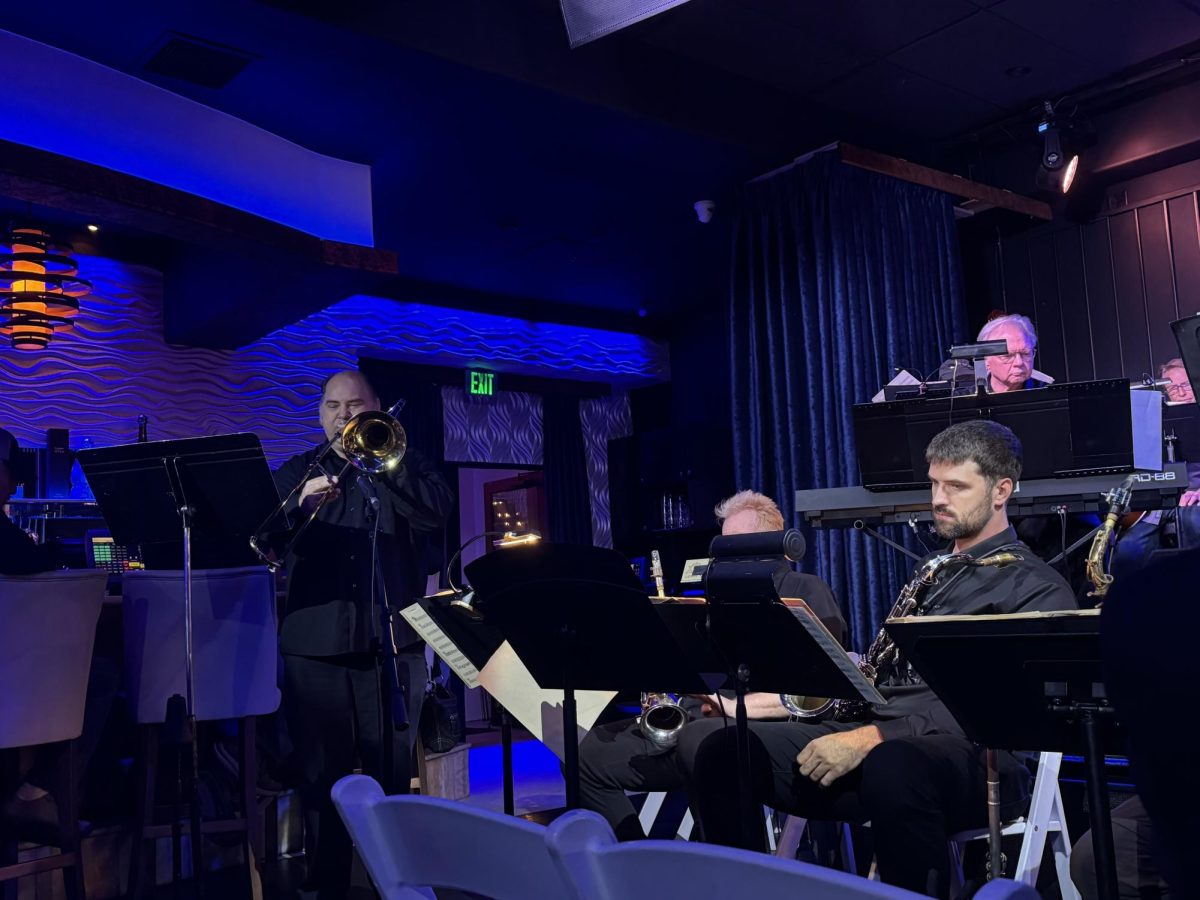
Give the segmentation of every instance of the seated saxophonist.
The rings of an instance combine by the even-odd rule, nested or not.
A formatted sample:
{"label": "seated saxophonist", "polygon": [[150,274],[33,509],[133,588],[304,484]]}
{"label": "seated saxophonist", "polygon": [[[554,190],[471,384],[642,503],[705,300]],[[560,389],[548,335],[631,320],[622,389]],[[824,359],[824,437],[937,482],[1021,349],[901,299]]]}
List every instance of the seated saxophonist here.
{"label": "seated saxophonist", "polygon": [[[883,881],[921,893],[946,897],[949,887],[948,834],[987,824],[984,749],[968,740],[953,716],[901,657],[884,634],[873,646],[866,661],[877,666],[876,685],[888,702],[881,706],[845,704],[832,719],[819,721],[760,721],[788,715],[780,697],[772,705],[750,704],[752,754],[755,800],[808,818],[870,823],[879,871]],[[1021,445],[1011,430],[990,421],[978,420],[954,425],[935,436],[926,451],[937,534],[952,543],[953,556],[931,555],[901,598],[917,599],[913,614],[995,614],[1075,608],[1074,596],[1065,581],[1021,544],[1007,520],[1006,505],[1021,473]],[[693,812],[706,841],[765,850],[765,832],[745,833],[740,819],[734,730],[721,721],[709,719],[687,723],[679,736],[677,754],[686,773]],[[1004,817],[1012,817],[1027,802],[1031,773],[1011,754],[999,753]],[[963,673],[963,677],[988,677],[988,673]]]}
{"label": "seated saxophonist", "polygon": [[[644,839],[646,835],[626,791],[665,791],[684,787],[684,779],[674,747],[646,736],[637,718],[628,718],[594,727],[580,744],[580,800],[582,808],[598,812],[608,820],[620,840]],[[714,510],[724,535],[785,530],[783,517],[775,501],[759,493],[746,489],[719,503]],[[845,621],[829,587],[818,576],[793,571],[782,558],[775,579],[780,596],[803,599],[834,637],[845,643],[846,638]],[[712,703],[689,698],[681,704],[689,715],[712,714]],[[750,703],[777,702],[777,695],[750,694],[747,699]]]}

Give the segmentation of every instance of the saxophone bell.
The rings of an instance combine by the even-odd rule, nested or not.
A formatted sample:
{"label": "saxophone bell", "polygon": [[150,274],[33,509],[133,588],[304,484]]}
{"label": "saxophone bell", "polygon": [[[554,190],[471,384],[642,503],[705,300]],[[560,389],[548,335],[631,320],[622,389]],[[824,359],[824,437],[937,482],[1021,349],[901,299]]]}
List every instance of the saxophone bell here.
{"label": "saxophone bell", "polygon": [[641,697],[642,714],[639,721],[641,730],[646,738],[663,748],[671,748],[676,745],[679,733],[690,717],[682,707],[678,694],[655,692],[642,692]]}

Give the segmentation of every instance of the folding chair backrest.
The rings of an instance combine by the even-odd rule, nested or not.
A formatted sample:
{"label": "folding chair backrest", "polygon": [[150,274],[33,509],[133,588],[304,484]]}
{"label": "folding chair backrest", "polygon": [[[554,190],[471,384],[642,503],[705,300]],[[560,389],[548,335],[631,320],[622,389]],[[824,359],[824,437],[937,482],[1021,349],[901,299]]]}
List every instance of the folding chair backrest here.
{"label": "folding chair backrest", "polygon": [[99,570],[64,570],[25,576],[0,576],[0,712],[0,748],[21,747],[75,739],[82,731],[84,704],[97,625],[106,589],[107,574]]}
{"label": "folding chair backrest", "polygon": [[403,900],[432,897],[428,887],[443,887],[502,900],[573,900],[574,892],[553,861],[545,841],[545,828],[510,816],[443,799],[420,796],[385,796],[379,784],[367,776],[346,776],[335,785],[331,795],[376,888],[384,900]]}

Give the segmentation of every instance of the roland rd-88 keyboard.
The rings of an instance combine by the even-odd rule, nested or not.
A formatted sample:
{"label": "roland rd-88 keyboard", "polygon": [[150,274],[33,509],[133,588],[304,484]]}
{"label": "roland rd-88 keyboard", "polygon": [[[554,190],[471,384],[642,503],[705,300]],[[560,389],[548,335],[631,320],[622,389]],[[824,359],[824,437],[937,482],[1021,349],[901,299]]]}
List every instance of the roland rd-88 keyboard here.
{"label": "roland rd-88 keyboard", "polygon": [[[891,491],[871,491],[859,486],[796,491],[796,512],[810,526],[830,528],[931,521],[930,489]],[[1021,480],[1008,505],[1008,513],[1011,518],[1046,514],[1101,512],[1107,509],[1105,494],[1122,483],[1129,474],[1112,474],[1059,478]],[[1176,507],[1179,496],[1187,489],[1188,479],[1185,463],[1170,463],[1160,472],[1137,472],[1129,509],[1137,511]]]}

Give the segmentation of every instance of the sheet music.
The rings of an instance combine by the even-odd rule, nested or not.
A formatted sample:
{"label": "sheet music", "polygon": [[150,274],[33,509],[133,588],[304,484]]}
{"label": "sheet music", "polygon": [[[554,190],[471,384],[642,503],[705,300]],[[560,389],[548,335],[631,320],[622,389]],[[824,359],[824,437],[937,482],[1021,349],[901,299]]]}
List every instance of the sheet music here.
{"label": "sheet music", "polygon": [[[888,382],[888,385],[902,386],[917,385],[921,383],[919,379],[913,375],[906,369],[902,369],[892,380]],[[885,401],[885,391],[881,389],[877,394],[872,397],[871,402],[877,403]]]}
{"label": "sheet music", "polygon": [[[560,759],[564,759],[564,742],[562,711],[563,691],[542,689],[506,640],[492,656],[479,674],[478,682],[528,730]],[[611,700],[616,696],[616,692],[577,690],[575,694],[577,711],[578,741],[582,740]]]}
{"label": "sheet music", "polygon": [[821,648],[836,664],[841,672],[858,688],[863,699],[872,704],[882,704],[886,702],[884,698],[866,678],[841,646],[807,604],[800,599],[781,598],[789,610]]}
{"label": "sheet music", "polygon": [[480,672],[458,648],[419,604],[415,603],[400,611],[401,615],[433,650],[464,683],[469,688],[475,688],[479,683]]}

